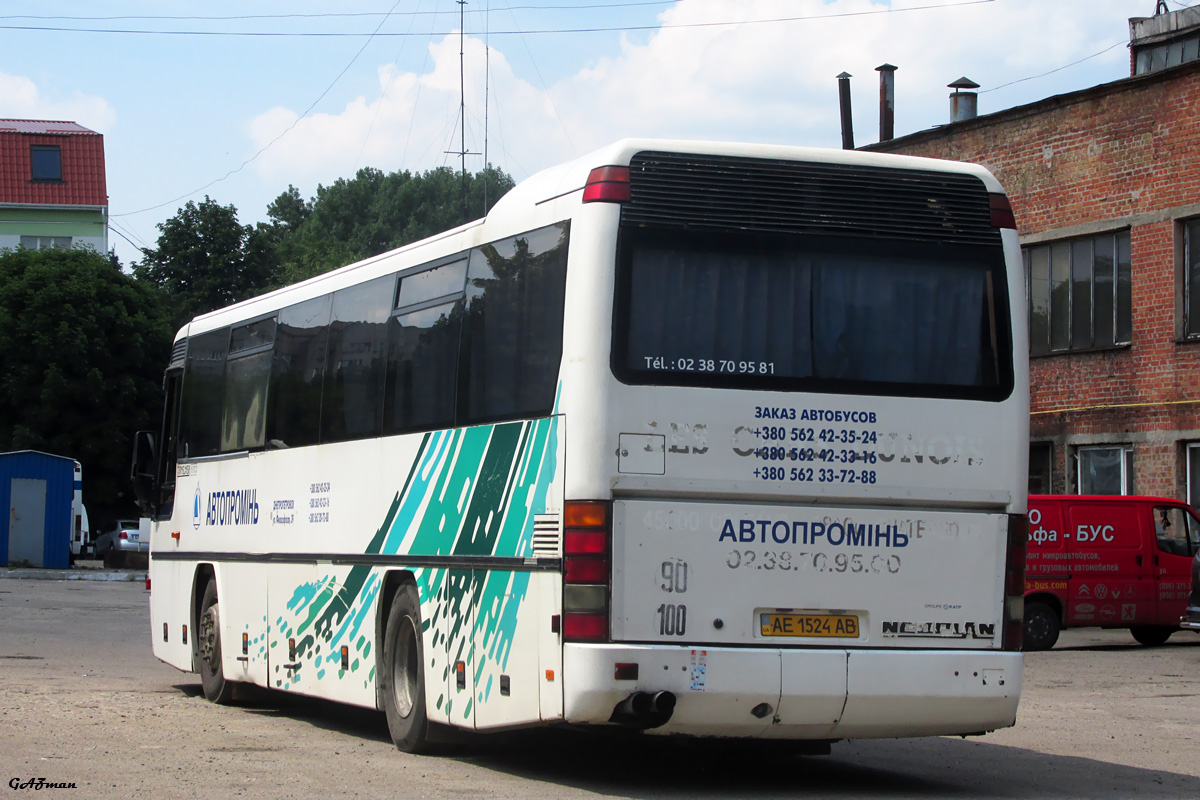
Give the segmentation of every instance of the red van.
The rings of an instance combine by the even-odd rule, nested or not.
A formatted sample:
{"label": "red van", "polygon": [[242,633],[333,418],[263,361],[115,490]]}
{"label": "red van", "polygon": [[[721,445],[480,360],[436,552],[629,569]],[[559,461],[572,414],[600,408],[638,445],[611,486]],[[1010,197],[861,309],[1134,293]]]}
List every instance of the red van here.
{"label": "red van", "polygon": [[1141,645],[1162,645],[1179,626],[1190,593],[1192,558],[1200,548],[1200,519],[1186,503],[1165,498],[1137,496],[1033,495],[1029,497],[1029,535],[1026,566],[1025,617],[1025,650],[1043,650],[1053,647],[1062,628],[1092,626],[1128,629]]}

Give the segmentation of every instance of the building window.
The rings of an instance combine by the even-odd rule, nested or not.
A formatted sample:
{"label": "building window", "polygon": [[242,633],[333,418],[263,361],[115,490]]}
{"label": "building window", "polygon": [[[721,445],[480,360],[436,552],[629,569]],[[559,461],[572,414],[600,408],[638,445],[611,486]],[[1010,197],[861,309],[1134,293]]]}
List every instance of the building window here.
{"label": "building window", "polygon": [[31,236],[21,235],[19,242],[20,247],[32,250],[41,250],[54,248],[65,249],[70,249],[72,245],[72,237],[50,236]]}
{"label": "building window", "polygon": [[1186,466],[1187,492],[1187,502],[1195,508],[1200,508],[1200,444],[1196,443],[1187,444]]}
{"label": "building window", "polygon": [[1052,467],[1053,445],[1048,442],[1035,442],[1030,444],[1029,459],[1028,494],[1048,494],[1052,492]]}
{"label": "building window", "polygon": [[1133,493],[1133,448],[1126,446],[1080,447],[1077,452],[1078,472],[1077,486],[1079,494],[1096,495],[1128,495]]}
{"label": "building window", "polygon": [[61,155],[60,147],[56,145],[31,145],[31,180],[36,181],[47,181],[62,182]]}
{"label": "building window", "polygon": [[1200,219],[1194,219],[1183,223],[1183,312],[1184,318],[1183,333],[1186,338],[1200,338]]}
{"label": "building window", "polygon": [[1031,355],[1094,349],[1129,344],[1131,340],[1132,317],[1130,233],[1126,231],[1118,233],[1025,247],[1024,254],[1029,306]]}

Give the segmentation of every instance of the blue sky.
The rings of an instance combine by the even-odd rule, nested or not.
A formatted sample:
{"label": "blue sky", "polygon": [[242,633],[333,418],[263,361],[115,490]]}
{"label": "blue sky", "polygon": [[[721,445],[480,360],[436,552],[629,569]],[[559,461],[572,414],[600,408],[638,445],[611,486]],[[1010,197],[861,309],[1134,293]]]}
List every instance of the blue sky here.
{"label": "blue sky", "polygon": [[[460,94],[460,33],[463,29],[466,145],[518,179],[627,135],[841,146],[836,74],[851,72],[857,145],[878,139],[878,65],[896,64],[896,134],[903,135],[948,121],[948,84],[963,75],[979,83],[982,114],[1128,76],[1128,18],[1154,14],[1155,0],[683,0],[672,2],[614,0],[469,0],[461,29],[455,0],[348,0],[335,4],[295,0],[289,2],[10,0],[0,5],[0,117],[72,120],[104,134],[113,246],[124,265],[139,257],[138,246],[154,246],[160,224],[189,200],[212,199],[236,207],[243,224],[264,220],[269,202],[293,184],[305,195],[361,168],[424,170],[444,164],[458,167]],[[482,166],[482,156],[467,156],[468,170]],[[1195,3],[1169,0],[1171,10]]]}

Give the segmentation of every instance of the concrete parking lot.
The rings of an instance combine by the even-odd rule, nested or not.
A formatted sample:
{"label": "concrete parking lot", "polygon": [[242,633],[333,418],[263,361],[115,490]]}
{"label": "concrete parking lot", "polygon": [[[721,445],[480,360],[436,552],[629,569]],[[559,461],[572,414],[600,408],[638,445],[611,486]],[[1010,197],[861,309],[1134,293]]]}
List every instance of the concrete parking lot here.
{"label": "concrete parking lot", "polygon": [[1200,636],[1180,632],[1163,648],[1143,649],[1124,631],[1068,630],[1053,651],[1027,655],[1025,695],[1017,727],[976,739],[943,738],[837,743],[831,756],[800,757],[753,745],[602,738],[555,730],[481,738],[444,757],[414,757],[395,751],[379,713],[263,691],[249,693],[237,707],[217,707],[203,700],[198,679],[158,662],[151,653],[146,590],[140,581],[0,580],[0,779],[77,784],[70,797],[286,797],[309,796],[390,797],[806,797],[1200,798]]}

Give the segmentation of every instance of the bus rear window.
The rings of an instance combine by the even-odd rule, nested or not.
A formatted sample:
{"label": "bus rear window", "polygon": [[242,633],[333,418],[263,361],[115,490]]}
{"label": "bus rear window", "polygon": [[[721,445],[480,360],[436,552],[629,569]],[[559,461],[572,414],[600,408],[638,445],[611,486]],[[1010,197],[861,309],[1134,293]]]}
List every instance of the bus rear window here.
{"label": "bus rear window", "polygon": [[703,242],[679,234],[628,236],[622,252],[614,347],[614,372],[627,383],[993,399],[1007,397],[1012,387],[1011,351],[1000,248],[926,246],[900,242],[890,253],[886,245],[828,239],[816,245],[747,235]]}

